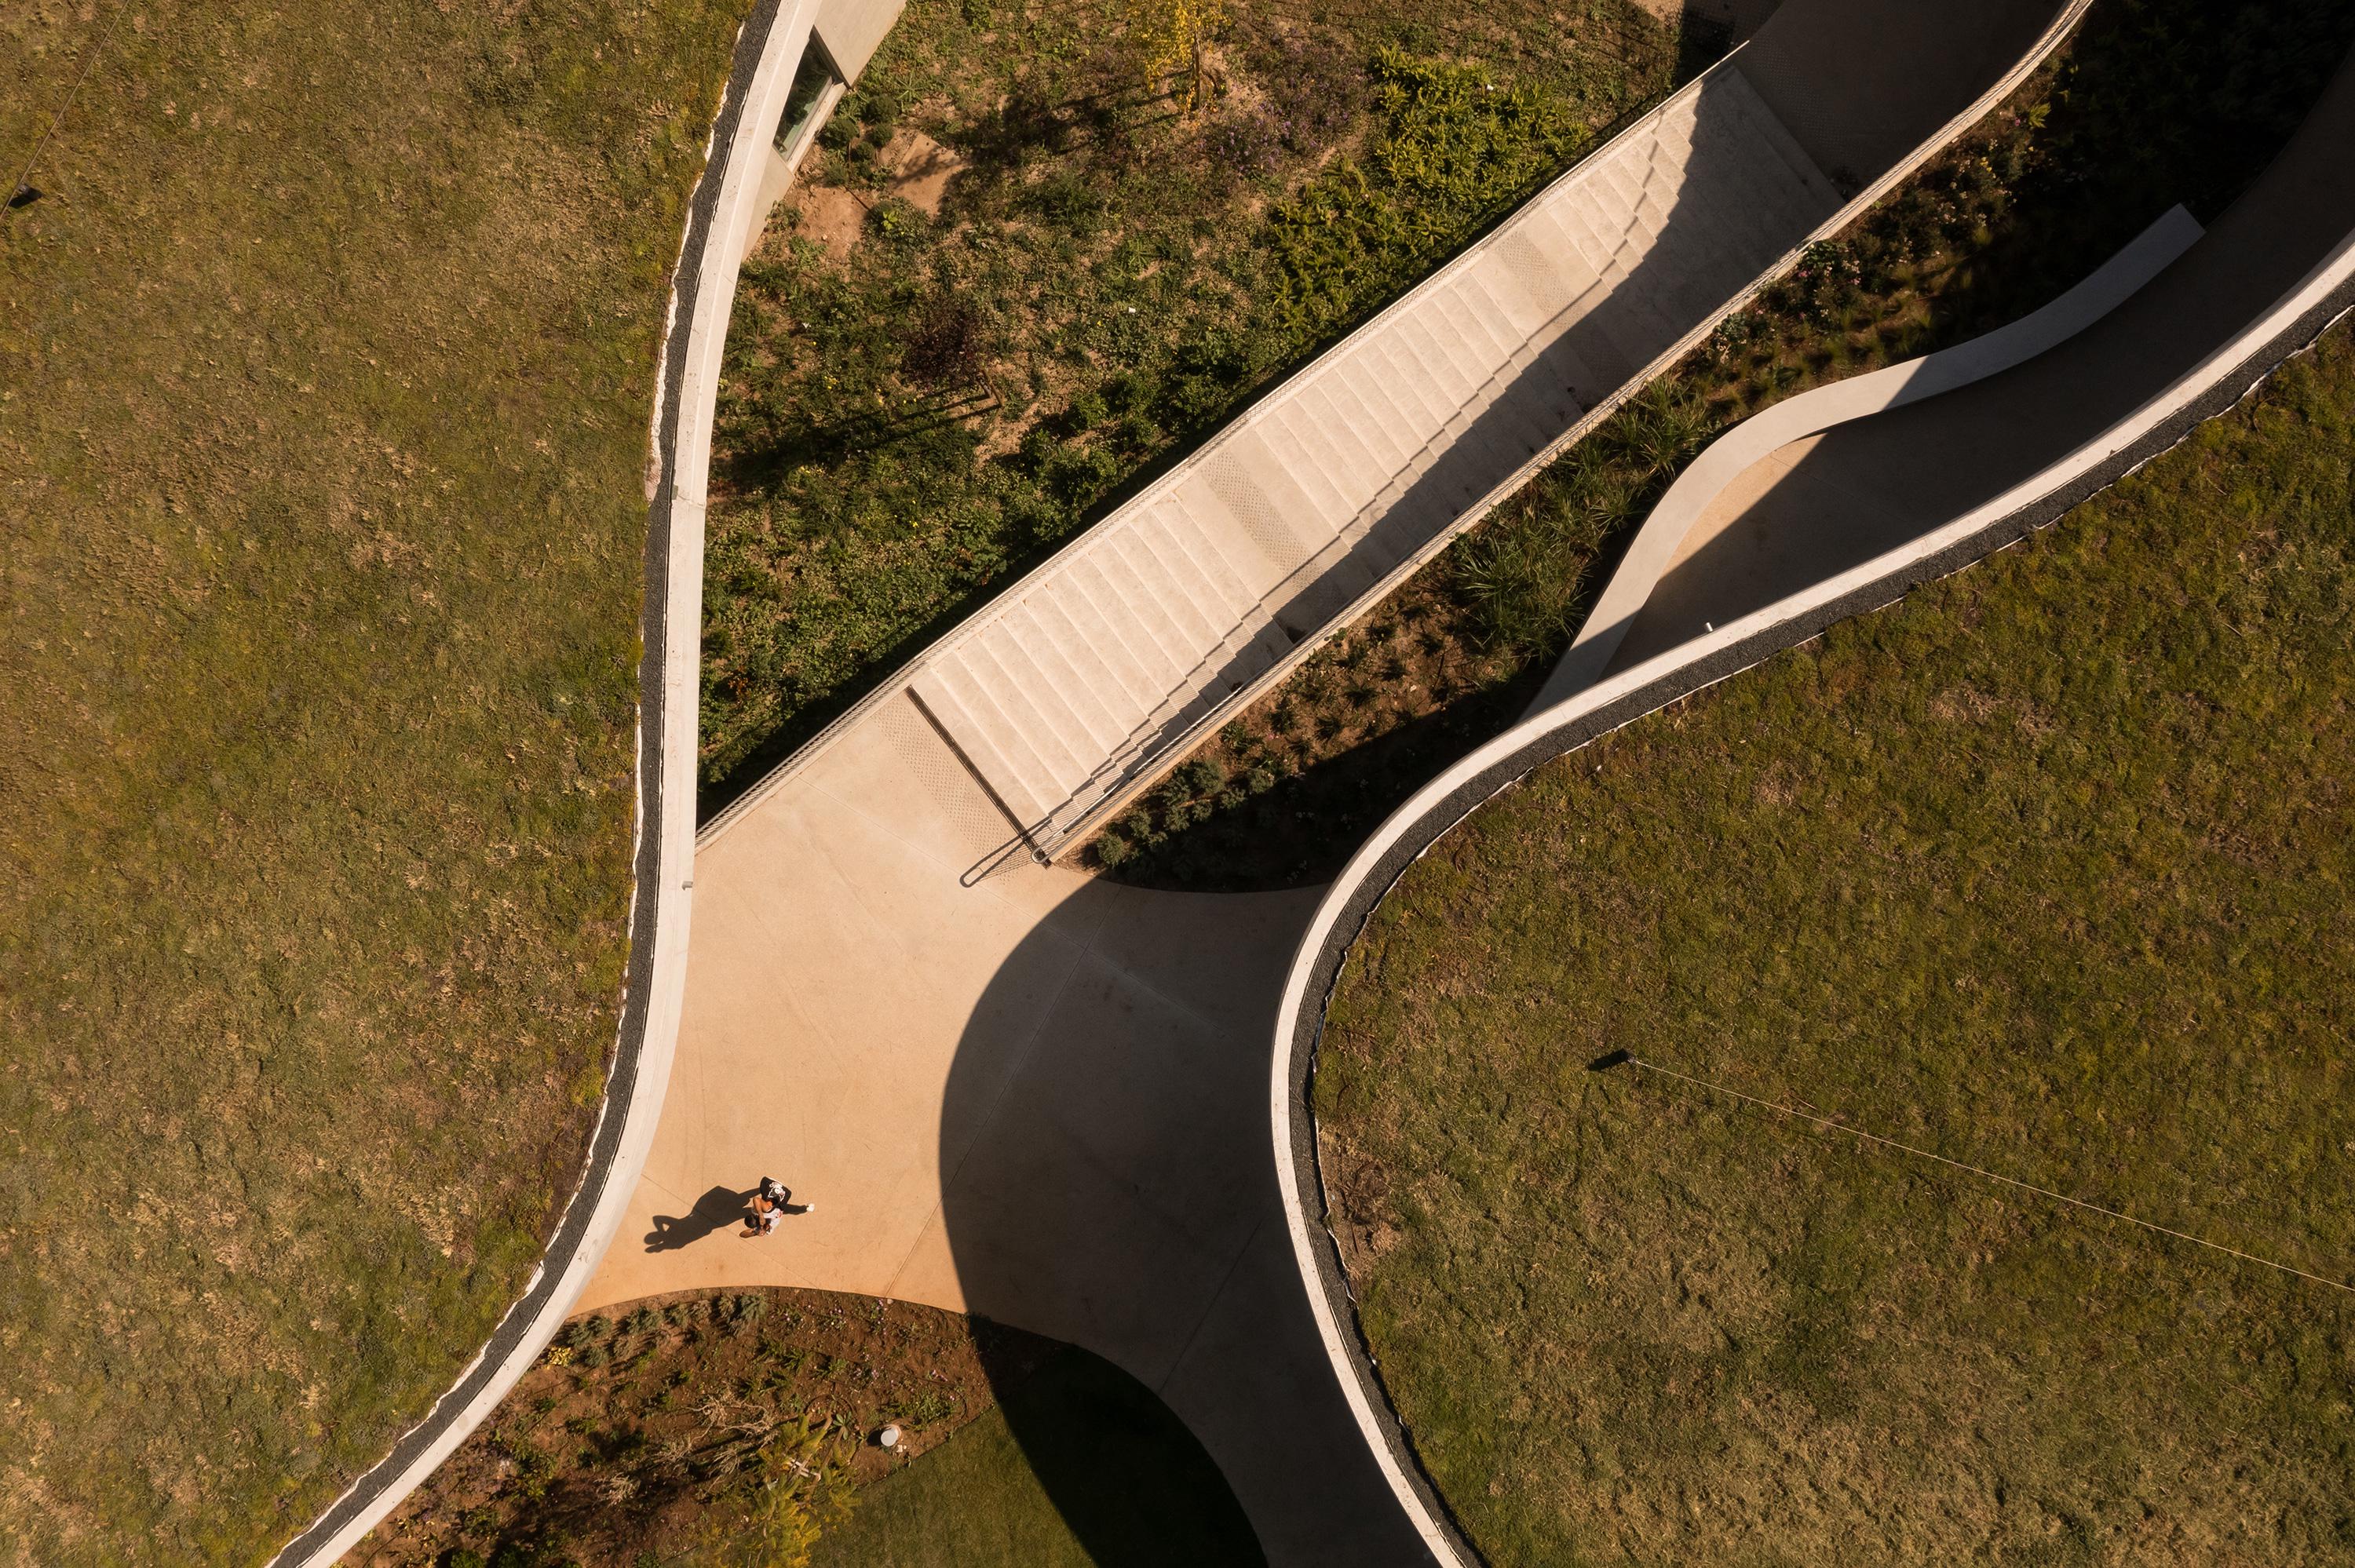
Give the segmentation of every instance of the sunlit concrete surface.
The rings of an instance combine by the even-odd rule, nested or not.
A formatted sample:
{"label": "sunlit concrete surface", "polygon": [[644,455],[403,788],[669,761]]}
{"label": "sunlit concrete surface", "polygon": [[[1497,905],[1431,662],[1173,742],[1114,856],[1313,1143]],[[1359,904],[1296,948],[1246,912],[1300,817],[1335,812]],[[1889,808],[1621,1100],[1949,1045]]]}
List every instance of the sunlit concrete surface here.
{"label": "sunlit concrete surface", "polygon": [[[1316,892],[1232,895],[1146,893],[1007,856],[1006,821],[912,702],[903,697],[871,711],[791,781],[703,846],[697,865],[698,933],[669,1108],[623,1233],[580,1305],[582,1310],[682,1288],[773,1284],[855,1292],[969,1311],[1088,1347],[1157,1391],[1217,1459],[1275,1563],[1385,1563],[1428,1560],[1344,1405],[1293,1267],[1263,1119],[1275,993]],[[811,1206],[764,1238],[741,1234],[747,1194],[767,1174]]]}

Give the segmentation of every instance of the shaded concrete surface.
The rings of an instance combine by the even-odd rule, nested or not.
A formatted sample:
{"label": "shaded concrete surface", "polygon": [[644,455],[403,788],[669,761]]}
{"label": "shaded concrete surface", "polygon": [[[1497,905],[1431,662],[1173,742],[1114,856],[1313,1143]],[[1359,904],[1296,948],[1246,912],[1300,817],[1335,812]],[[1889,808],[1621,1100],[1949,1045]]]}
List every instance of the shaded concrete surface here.
{"label": "shaded concrete surface", "polygon": [[1793,0],[1780,7],[1740,57],[1741,69],[1765,104],[1825,173],[1851,192],[1906,160],[1910,153],[2019,63],[2052,25],[2060,8],[2051,0],[1970,0],[1961,4],[1915,0]]}
{"label": "shaded concrete surface", "polygon": [[[911,701],[874,708],[792,780],[701,848],[697,866],[698,914],[670,1107],[622,1234],[581,1304],[581,1310],[681,1288],[778,1284],[889,1297],[976,1313],[1090,1348],[1156,1389],[1219,1462],[1275,1564],[1428,1562],[1345,1405],[1294,1266],[1264,1125],[1276,993],[1317,892],[1231,895],[1146,893],[1005,856],[1005,820]],[[762,1239],[723,1223],[763,1174],[815,1206]]]}
{"label": "shaded concrete surface", "polygon": [[1677,479],[1648,515],[1531,708],[1550,706],[1600,677],[1665,572],[1684,562],[1759,504],[1828,429],[1902,405],[1941,395],[2049,351],[2124,301],[2197,241],[2203,230],[2184,208],[2176,207],[2079,284],[2023,318],[1959,344],[1882,369],[1821,386],[1746,418],[1709,446]]}
{"label": "shaded concrete surface", "polygon": [[2167,390],[2303,279],[2345,239],[2355,188],[2355,68],[2343,68],[2296,135],[2259,184],[2219,217],[2200,240],[2141,291],[2059,349],[1967,387],[1780,446],[1742,474],[1696,522],[1678,554],[1632,621],[1606,673],[1625,671],[1817,582],[1923,536],[2037,474]]}

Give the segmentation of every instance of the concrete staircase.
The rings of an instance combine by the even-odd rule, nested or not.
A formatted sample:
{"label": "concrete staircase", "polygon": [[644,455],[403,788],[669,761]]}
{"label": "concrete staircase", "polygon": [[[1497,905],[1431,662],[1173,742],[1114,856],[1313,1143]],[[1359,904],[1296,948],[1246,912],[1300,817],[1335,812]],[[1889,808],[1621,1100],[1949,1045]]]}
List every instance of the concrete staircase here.
{"label": "concrete staircase", "polygon": [[1156,766],[1169,746],[1440,535],[1600,402],[1718,312],[1839,207],[1839,195],[1740,74],[1737,57],[1709,73],[1541,193],[1497,230],[1246,412],[1200,450],[1008,591],[928,653],[909,689],[1016,823],[1040,848],[1050,848],[1092,808]]}

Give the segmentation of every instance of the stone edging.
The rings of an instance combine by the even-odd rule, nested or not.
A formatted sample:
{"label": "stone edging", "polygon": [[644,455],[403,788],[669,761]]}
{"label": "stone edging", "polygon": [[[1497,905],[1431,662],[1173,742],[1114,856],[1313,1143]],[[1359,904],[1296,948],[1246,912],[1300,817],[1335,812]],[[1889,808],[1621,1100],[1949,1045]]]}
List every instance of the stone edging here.
{"label": "stone edging", "polygon": [[1325,1008],[1352,946],[1372,911],[1408,867],[1481,805],[1552,758],[1817,636],[1837,621],[1891,603],[1921,585],[1953,573],[2020,540],[2175,445],[2201,423],[2229,410],[2355,306],[2355,236],[2351,236],[2262,317],[2158,396],[2058,463],[1935,532],[1539,712],[1443,772],[1380,826],[1337,876],[1309,926],[1287,977],[1275,1027],[1271,1106],[1273,1150],[1296,1262],[1336,1373],[1396,1494],[1442,1563],[1478,1563],[1420,1464],[1365,1341],[1336,1240],[1327,1227],[1311,1091]]}
{"label": "stone edging", "polygon": [[757,0],[738,36],[734,58],[686,224],[658,366],[642,609],[635,840],[627,961],[616,1045],[581,1178],[528,1284],[479,1353],[426,1417],[273,1559],[273,1568],[333,1563],[427,1476],[496,1406],[556,1332],[617,1232],[660,1120],[683,1002],[694,850],[704,496],[719,358],[741,253],[773,129],[805,41],[817,0]]}

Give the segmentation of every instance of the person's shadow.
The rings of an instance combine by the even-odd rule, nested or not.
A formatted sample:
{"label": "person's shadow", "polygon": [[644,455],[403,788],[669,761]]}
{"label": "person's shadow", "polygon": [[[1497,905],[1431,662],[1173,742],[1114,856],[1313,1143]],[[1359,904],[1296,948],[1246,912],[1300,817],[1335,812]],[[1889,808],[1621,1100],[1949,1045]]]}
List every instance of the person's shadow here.
{"label": "person's shadow", "polygon": [[741,1222],[747,1212],[749,1202],[756,1189],[739,1191],[717,1185],[701,1195],[686,1216],[653,1215],[654,1229],[645,1237],[647,1252],[678,1250],[722,1229]]}

